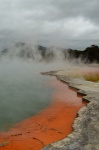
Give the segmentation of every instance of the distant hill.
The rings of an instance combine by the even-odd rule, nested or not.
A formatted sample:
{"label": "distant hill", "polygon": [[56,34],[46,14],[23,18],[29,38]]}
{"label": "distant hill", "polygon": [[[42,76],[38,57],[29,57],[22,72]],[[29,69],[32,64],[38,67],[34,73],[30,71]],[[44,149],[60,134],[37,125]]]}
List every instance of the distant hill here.
{"label": "distant hill", "polygon": [[69,59],[76,58],[74,59],[79,59],[79,58],[83,61],[87,63],[91,63],[95,62],[99,63],[99,46],[95,45],[91,45],[93,46],[88,47],[84,50],[83,51],[77,50],[75,50],[69,49],[67,54],[67,50],[64,50],[65,59],[66,57],[67,59],[67,55]]}
{"label": "distant hill", "polygon": [[84,62],[87,63],[91,63],[95,62],[99,63],[99,46],[95,45],[93,45],[89,47],[88,47],[84,50],[83,51],[79,50],[67,49],[62,49],[53,47],[49,48],[39,45],[37,46],[27,44],[23,42],[19,42],[14,45],[14,46],[9,49],[5,49],[0,52],[0,56],[2,57],[3,56],[15,57],[18,56],[16,57],[26,58],[24,59],[30,58],[36,61],[48,61],[46,62],[52,61],[57,59],[58,60],[64,60],[68,59],[69,60],[73,59],[77,60],[79,59]]}

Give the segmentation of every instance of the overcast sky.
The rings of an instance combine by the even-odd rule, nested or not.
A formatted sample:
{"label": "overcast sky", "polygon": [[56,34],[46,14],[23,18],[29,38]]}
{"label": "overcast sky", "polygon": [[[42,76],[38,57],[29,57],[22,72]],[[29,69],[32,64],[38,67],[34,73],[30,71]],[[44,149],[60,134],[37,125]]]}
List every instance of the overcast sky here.
{"label": "overcast sky", "polygon": [[47,46],[58,46],[68,48],[73,48],[82,49],[92,44],[96,44],[99,45],[99,0],[0,0],[0,48],[5,48],[15,43],[20,41],[30,43],[41,44]]}

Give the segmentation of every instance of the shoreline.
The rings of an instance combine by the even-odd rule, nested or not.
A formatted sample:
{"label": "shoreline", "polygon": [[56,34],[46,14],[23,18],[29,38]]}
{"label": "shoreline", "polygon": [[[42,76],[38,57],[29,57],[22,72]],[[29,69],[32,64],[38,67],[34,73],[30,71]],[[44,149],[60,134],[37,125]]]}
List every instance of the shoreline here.
{"label": "shoreline", "polygon": [[60,80],[68,84],[68,86],[74,88],[77,92],[77,93],[82,95],[83,98],[82,99],[88,102],[87,106],[86,106],[82,108],[78,111],[78,116],[74,121],[73,127],[74,131],[72,133],[62,140],[51,144],[48,146],[42,149],[43,150],[65,150],[98,150],[99,148],[99,109],[99,82],[95,83],[96,82],[85,81],[83,78],[79,77],[77,78],[72,76],[71,72],[69,73],[65,71],[55,71],[57,72],[52,73],[54,72],[44,73],[46,74],[53,75],[57,77]]}
{"label": "shoreline", "polygon": [[[77,98],[76,93],[75,91],[69,89],[68,86],[69,85],[64,84],[58,80],[57,79],[53,79],[51,85],[52,83],[56,91],[54,91],[53,100],[52,104],[47,108],[42,111],[37,115],[25,120],[20,123],[16,125],[16,127],[11,129],[9,132],[5,133],[0,133],[0,137],[2,137],[2,140],[1,138],[0,143],[2,144],[0,147],[1,149],[12,150],[21,150],[19,149],[30,150],[28,149],[38,150],[47,145],[53,142],[58,141],[64,138],[72,132],[72,125],[79,109],[86,104],[82,104],[82,101],[80,97]],[[70,100],[71,104],[73,99],[75,104],[76,101],[76,103],[78,102],[77,106],[73,104],[72,105],[70,110],[70,104],[69,104],[65,102],[70,96],[69,102]],[[66,89],[70,91],[66,93]],[[65,100],[64,99],[65,96],[67,96]],[[67,123],[65,118],[68,118],[67,120]],[[58,81],[56,82],[56,84],[54,80]],[[74,96],[72,97],[70,97],[72,95]],[[68,117],[68,113],[69,114],[69,118]],[[68,122],[69,120],[69,124],[67,124]],[[80,100],[81,102],[78,101]],[[60,96],[59,94],[60,92]],[[75,100],[74,98],[75,96]],[[66,127],[67,125],[67,129]]]}

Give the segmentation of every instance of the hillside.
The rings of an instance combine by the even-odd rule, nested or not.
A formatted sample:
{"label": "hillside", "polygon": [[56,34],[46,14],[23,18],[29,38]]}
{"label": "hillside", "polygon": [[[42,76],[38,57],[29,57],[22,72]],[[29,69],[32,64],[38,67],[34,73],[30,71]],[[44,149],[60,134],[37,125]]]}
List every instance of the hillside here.
{"label": "hillside", "polygon": [[95,62],[99,63],[99,47],[97,45],[93,45],[89,47],[88,47],[84,50],[83,51],[79,50],[67,49],[61,49],[53,47],[49,48],[39,45],[37,46],[27,44],[22,42],[19,42],[14,45],[14,46],[9,49],[5,49],[0,52],[0,55],[1,57],[6,55],[7,57],[7,55],[11,57],[18,56],[16,57],[26,58],[30,58],[36,61],[45,61],[49,62],[57,59],[58,60],[68,60],[66,59],[70,60],[73,59],[77,60],[79,59],[83,62],[87,63],[91,63]]}

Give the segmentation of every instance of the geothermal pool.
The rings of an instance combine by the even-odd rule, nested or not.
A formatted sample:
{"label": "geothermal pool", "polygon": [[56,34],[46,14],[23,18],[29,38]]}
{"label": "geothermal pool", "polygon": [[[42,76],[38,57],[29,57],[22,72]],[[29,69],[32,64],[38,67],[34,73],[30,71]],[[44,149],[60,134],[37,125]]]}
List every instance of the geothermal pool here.
{"label": "geothermal pool", "polygon": [[22,149],[27,150],[31,149],[35,150],[39,150],[43,147],[51,143],[62,139],[72,132],[72,125],[77,115],[78,110],[82,107],[86,105],[82,100],[81,96],[78,96],[76,92],[70,88],[65,84],[56,79],[56,77],[46,76],[41,75],[40,72],[48,71],[53,69],[53,70],[57,69],[58,64],[54,69],[52,64],[47,64],[43,63],[39,64],[32,62],[23,61],[19,60],[15,60],[11,61],[7,60],[5,61],[1,61],[0,66],[1,71],[0,74],[0,132],[0,148],[8,150],[18,150]]}
{"label": "geothermal pool", "polygon": [[[41,69],[44,70],[44,64],[42,65],[23,61],[19,60],[10,60],[12,61],[6,60],[4,60],[0,62],[0,131],[4,131],[10,128],[15,124],[31,116],[36,114],[49,105],[51,99],[51,95],[53,90],[53,88],[48,85],[48,84],[50,77],[46,76],[44,76],[39,73]],[[47,70],[46,66],[45,67]]]}

